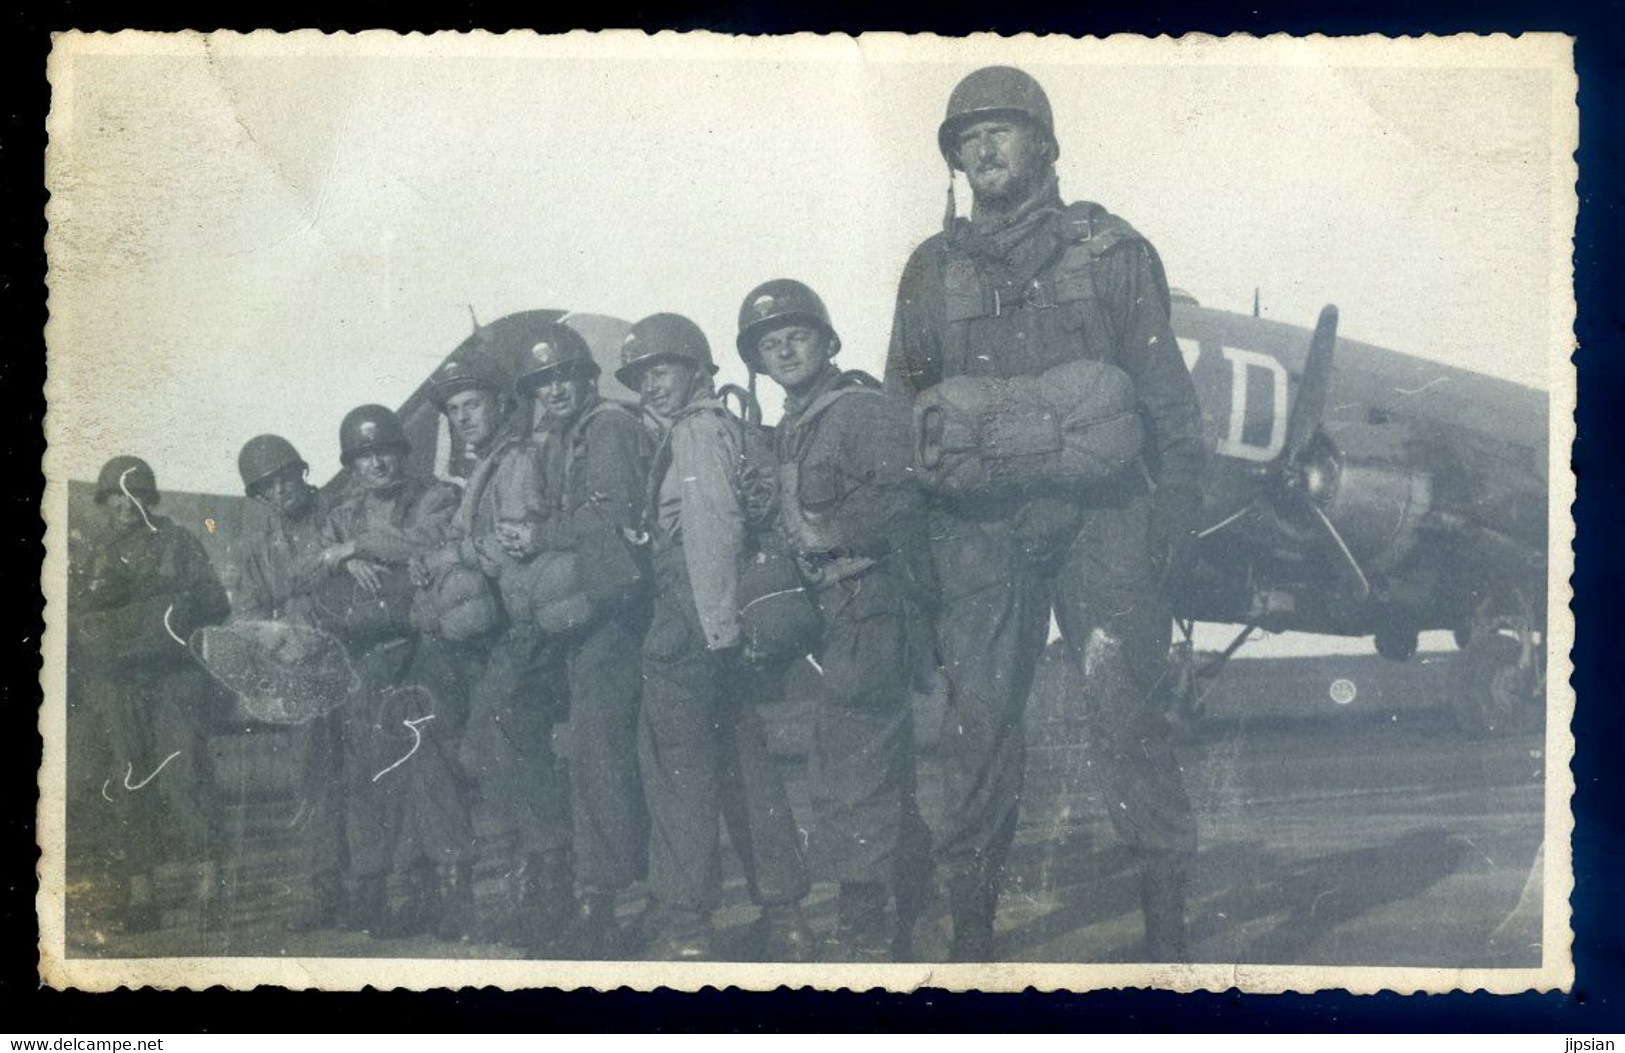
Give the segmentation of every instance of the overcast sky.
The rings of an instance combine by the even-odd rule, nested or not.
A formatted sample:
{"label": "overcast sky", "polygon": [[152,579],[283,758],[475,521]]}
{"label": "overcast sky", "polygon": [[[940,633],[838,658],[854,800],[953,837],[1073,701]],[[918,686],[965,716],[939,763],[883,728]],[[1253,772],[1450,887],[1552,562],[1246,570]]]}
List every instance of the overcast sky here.
{"label": "overcast sky", "polygon": [[234,38],[150,40],[142,51],[91,38],[53,72],[50,382],[53,475],[89,478],[109,455],[133,451],[153,461],[162,486],[235,492],[235,451],[258,431],[286,433],[323,477],[336,466],[338,419],[359,402],[397,404],[469,330],[468,304],[485,320],[535,306],[635,317],[670,309],[696,318],[731,371],[736,307],[750,286],[776,276],[799,277],[823,292],[845,341],[847,366],[880,370],[898,275],[910,248],[940,226],[946,178],[934,137],[949,90],[967,71],[992,62],[1019,62],[1045,83],[1057,114],[1062,194],[1105,203],[1156,243],[1174,282],[1208,305],[1246,311],[1258,286],[1265,316],[1310,326],[1324,301],[1341,305],[1344,335],[1543,387],[1562,354],[1552,343],[1546,278],[1553,236],[1555,111],[1552,41],[1484,44],[1469,68],[1441,69],[1446,50],[1409,41],[1361,54],[1301,43],[1031,41],[797,38],[791,43],[707,36],[545,39]]}

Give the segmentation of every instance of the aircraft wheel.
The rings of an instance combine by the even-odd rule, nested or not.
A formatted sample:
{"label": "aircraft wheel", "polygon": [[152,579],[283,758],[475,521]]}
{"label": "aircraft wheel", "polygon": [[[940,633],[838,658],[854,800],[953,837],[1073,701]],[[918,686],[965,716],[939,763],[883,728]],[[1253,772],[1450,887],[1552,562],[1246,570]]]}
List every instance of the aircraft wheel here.
{"label": "aircraft wheel", "polygon": [[1475,620],[1459,659],[1458,681],[1453,699],[1453,712],[1460,729],[1474,736],[1509,735],[1536,731],[1544,720],[1543,695],[1538,659],[1526,639],[1527,631],[1520,628],[1520,619],[1501,617]]}
{"label": "aircraft wheel", "polygon": [[1379,655],[1391,661],[1404,662],[1413,657],[1417,649],[1419,634],[1416,630],[1404,625],[1391,625],[1378,630],[1374,638],[1375,647]]}

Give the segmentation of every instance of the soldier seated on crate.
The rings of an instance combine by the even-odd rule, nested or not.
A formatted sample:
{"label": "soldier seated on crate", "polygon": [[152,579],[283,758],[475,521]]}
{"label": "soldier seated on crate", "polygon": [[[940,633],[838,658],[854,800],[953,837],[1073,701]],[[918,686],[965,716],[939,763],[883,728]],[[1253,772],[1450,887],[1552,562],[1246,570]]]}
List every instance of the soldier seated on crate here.
{"label": "soldier seated on crate", "polygon": [[[239,576],[232,598],[232,622],[268,621],[312,627],[313,592],[326,573],[322,528],[327,508],[319,490],[308,482],[308,464],[288,439],[274,433],[252,437],[239,452],[238,464],[246,495],[270,512],[235,560]],[[345,852],[341,774],[343,762],[341,717],[325,712],[293,726],[290,737],[299,770],[300,806],[296,814],[304,845],[309,895],[288,921],[290,931],[301,932],[339,927],[345,920]]]}

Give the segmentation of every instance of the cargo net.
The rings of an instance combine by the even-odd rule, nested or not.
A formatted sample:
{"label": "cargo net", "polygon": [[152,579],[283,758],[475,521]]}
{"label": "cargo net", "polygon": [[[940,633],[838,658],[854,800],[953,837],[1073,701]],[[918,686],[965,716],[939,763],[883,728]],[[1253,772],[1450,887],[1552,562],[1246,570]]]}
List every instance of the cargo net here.
{"label": "cargo net", "polygon": [[359,679],[337,637],[315,628],[270,621],[244,621],[227,625],[205,627],[193,633],[188,647],[205,669],[234,695],[242,718],[255,722],[284,725],[305,724],[341,706],[359,687]]}

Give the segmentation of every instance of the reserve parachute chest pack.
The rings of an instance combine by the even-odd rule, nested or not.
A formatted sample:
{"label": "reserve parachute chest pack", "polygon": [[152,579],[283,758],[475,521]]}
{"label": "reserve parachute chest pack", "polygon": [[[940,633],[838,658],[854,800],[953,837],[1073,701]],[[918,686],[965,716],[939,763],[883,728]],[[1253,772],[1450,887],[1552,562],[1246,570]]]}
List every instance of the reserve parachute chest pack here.
{"label": "reserve parachute chest pack", "polygon": [[1116,332],[1111,314],[1096,292],[1096,270],[1100,257],[1120,246],[1138,245],[1147,255],[1165,311],[1168,306],[1167,285],[1154,252],[1130,227],[1091,202],[1076,202],[1028,238],[1008,268],[983,265],[953,237],[945,238],[943,290],[947,334],[945,379],[916,398],[916,458],[926,487],[950,497],[994,497],[1043,486],[1087,485],[1107,478],[1135,462],[1144,438],[1133,382],[1117,364]]}

